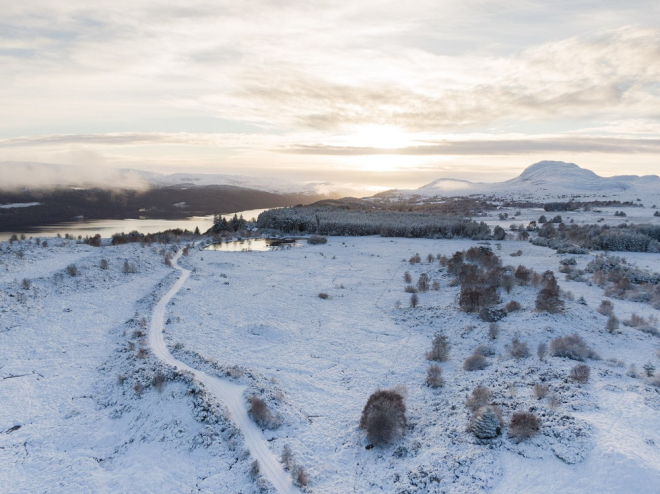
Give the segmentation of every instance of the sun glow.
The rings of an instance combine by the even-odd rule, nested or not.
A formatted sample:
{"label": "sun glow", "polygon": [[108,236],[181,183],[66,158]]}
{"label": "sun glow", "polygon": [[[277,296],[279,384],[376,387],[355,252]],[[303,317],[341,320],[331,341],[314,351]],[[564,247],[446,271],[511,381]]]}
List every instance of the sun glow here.
{"label": "sun glow", "polygon": [[360,147],[384,149],[393,149],[405,147],[411,145],[412,140],[411,136],[396,126],[386,125],[369,125],[360,128],[355,132],[351,134],[343,136],[339,139],[344,146]]}

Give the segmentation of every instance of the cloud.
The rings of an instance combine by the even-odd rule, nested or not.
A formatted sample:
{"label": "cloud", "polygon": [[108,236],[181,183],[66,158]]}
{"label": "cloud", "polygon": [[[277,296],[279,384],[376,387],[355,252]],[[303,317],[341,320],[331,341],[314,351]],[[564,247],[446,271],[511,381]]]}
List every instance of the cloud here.
{"label": "cloud", "polygon": [[352,156],[377,155],[399,155],[422,156],[444,155],[448,156],[467,155],[505,155],[532,154],[545,152],[604,153],[634,154],[638,153],[653,154],[660,152],[660,139],[627,139],[623,138],[575,137],[557,137],[559,138],[493,139],[489,140],[481,139],[472,139],[448,140],[394,149],[384,149],[369,147],[358,147],[315,145],[301,145],[283,149],[282,152],[298,154]]}

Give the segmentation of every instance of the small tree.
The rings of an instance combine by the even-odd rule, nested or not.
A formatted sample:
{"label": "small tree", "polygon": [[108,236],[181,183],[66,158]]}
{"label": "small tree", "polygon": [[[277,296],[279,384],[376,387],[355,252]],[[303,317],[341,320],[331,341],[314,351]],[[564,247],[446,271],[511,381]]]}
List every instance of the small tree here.
{"label": "small tree", "polygon": [[475,412],[468,426],[468,430],[474,434],[478,439],[491,439],[500,435],[502,428],[501,417],[498,409],[492,406],[488,405],[482,407]]}
{"label": "small tree", "polygon": [[395,390],[378,390],[370,396],[363,410],[359,426],[367,432],[367,438],[371,444],[377,446],[389,443],[401,437],[405,431],[407,425],[405,401],[402,395]]}
{"label": "small tree", "polygon": [[560,290],[556,280],[552,271],[546,271],[543,275],[542,281],[544,284],[537,297],[536,302],[536,308],[539,312],[543,311],[551,313],[557,313],[562,312],[564,308],[564,304],[560,297]]}
{"label": "small tree", "polygon": [[431,350],[426,353],[426,360],[438,361],[443,362],[448,360],[449,356],[450,344],[448,338],[444,335],[440,334],[436,334],[432,341],[432,346]]}

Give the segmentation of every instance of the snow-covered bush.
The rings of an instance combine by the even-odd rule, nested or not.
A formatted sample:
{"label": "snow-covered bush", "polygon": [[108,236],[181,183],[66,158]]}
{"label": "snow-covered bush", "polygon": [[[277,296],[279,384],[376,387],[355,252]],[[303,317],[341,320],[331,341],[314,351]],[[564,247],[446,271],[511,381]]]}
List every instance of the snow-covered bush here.
{"label": "snow-covered bush", "polygon": [[476,354],[482,355],[486,357],[490,357],[495,355],[495,351],[490,345],[480,344],[475,349],[473,353]]}
{"label": "snow-covered bush", "polygon": [[487,358],[482,355],[478,354],[473,354],[465,359],[463,365],[463,369],[467,371],[471,371],[482,370],[488,367],[489,363]]}
{"label": "snow-covered bush", "polygon": [[546,356],[547,356],[548,350],[548,345],[544,342],[540,342],[537,348],[537,355],[539,359],[539,360],[544,361]]}
{"label": "snow-covered bush", "polygon": [[426,375],[426,384],[430,387],[435,389],[444,386],[444,380],[442,376],[442,369],[437,365],[433,364],[428,367]]}
{"label": "snow-covered bush", "polygon": [[612,316],[613,314],[613,307],[614,309],[612,302],[608,300],[602,300],[600,305],[597,310],[600,314],[607,316]]}
{"label": "snow-covered bush", "polygon": [[508,351],[511,356],[516,359],[529,358],[530,354],[529,348],[525,342],[521,341],[516,337],[514,337],[511,343],[508,348]]}
{"label": "snow-covered bush", "polygon": [[73,277],[78,275],[79,273],[79,271],[76,265],[74,264],[69,264],[66,268],[66,272],[68,275]]}
{"label": "snow-covered bush", "polygon": [[509,426],[509,436],[517,443],[535,436],[539,433],[540,425],[540,420],[532,412],[515,412],[512,417]]}
{"label": "snow-covered bush", "polygon": [[493,395],[492,391],[488,388],[482,385],[478,385],[478,386],[474,388],[470,395],[467,399],[465,405],[474,412],[484,406],[488,405],[492,399]]}
{"label": "snow-covered bush", "polygon": [[609,316],[606,326],[606,328],[608,332],[613,333],[617,330],[619,329],[619,322],[618,318],[614,315],[613,314]]}
{"label": "snow-covered bush", "polygon": [[549,387],[538,383],[534,385],[533,389],[533,393],[536,399],[540,400],[546,397],[549,392]]}
{"label": "snow-covered bush", "polygon": [[568,358],[574,360],[583,361],[588,358],[596,359],[598,356],[579,335],[568,335],[563,337],[559,337],[552,340],[550,344],[550,351],[553,356]]}
{"label": "snow-covered bush", "polygon": [[384,445],[396,440],[400,438],[403,434],[407,425],[405,401],[403,397],[397,390],[378,390],[370,396],[363,410],[360,422],[360,427],[366,431],[368,441],[375,446]]}
{"label": "snow-covered bush", "polygon": [[444,335],[440,334],[436,334],[432,341],[432,348],[426,354],[426,360],[438,361],[443,362],[448,360],[449,356],[450,344],[448,338]]}
{"label": "snow-covered bush", "polygon": [[501,435],[502,427],[501,415],[496,407],[490,405],[486,405],[477,410],[472,417],[468,426],[468,430],[474,434],[478,439],[491,439]]}

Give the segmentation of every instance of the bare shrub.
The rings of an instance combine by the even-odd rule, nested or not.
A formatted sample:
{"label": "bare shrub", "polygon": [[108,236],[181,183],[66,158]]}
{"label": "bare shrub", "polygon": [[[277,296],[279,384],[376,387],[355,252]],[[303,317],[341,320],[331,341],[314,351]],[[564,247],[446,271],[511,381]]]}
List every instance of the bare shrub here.
{"label": "bare shrub", "polygon": [[412,277],[409,271],[406,271],[403,276],[404,282],[407,284],[411,284],[412,282]]}
{"label": "bare shrub", "polygon": [[529,348],[525,342],[521,341],[516,337],[514,337],[511,343],[508,348],[509,354],[513,357],[517,359],[528,358],[530,354]]}
{"label": "bare shrub", "polygon": [[406,285],[404,289],[405,292],[408,293],[416,293],[419,291],[412,285]]}
{"label": "bare shrub", "polygon": [[136,383],[133,388],[134,392],[139,396],[143,393],[144,389],[144,387],[140,382],[136,382]]}
{"label": "bare shrub", "polygon": [[255,459],[251,464],[249,472],[249,474],[252,480],[256,480],[259,476],[260,472],[260,466],[258,460]]}
{"label": "bare shrub", "polygon": [[520,303],[516,301],[510,301],[507,305],[506,303],[505,310],[508,312],[513,312],[521,310],[522,307]]}
{"label": "bare shrub", "polygon": [[281,457],[281,460],[286,470],[290,470],[294,463],[294,459],[292,451],[289,445],[284,445]]}
{"label": "bare shrub", "polygon": [[580,383],[586,383],[589,379],[590,374],[590,370],[589,366],[582,364],[578,364],[572,368],[570,374],[570,378],[574,381]]}
{"label": "bare shrub", "polygon": [[125,274],[133,274],[137,273],[137,268],[135,264],[131,263],[127,260],[125,260],[123,265],[122,268],[122,272]]}
{"label": "bare shrub", "polygon": [[432,346],[431,350],[426,353],[426,360],[438,361],[443,362],[448,360],[449,356],[450,344],[448,338],[444,335],[440,334],[436,334],[432,341]]}
{"label": "bare shrub", "polygon": [[474,412],[480,408],[489,404],[493,397],[492,391],[488,388],[479,384],[476,388],[474,388],[470,395],[467,399],[465,405]]}
{"label": "bare shrub", "polygon": [[526,286],[530,283],[532,272],[532,270],[520,264],[514,272],[514,277],[517,283],[522,286]]}
{"label": "bare shrub", "polygon": [[553,339],[550,344],[550,353],[554,356],[568,358],[574,360],[583,361],[588,358],[598,358],[597,354],[590,348],[582,338],[577,335],[567,335],[569,336],[560,337]]}
{"label": "bare shrub", "polygon": [[634,313],[633,313],[630,318],[631,319],[625,320],[623,322],[624,326],[633,327],[635,328],[647,326],[649,325],[648,321],[644,318]]}
{"label": "bare shrub", "polygon": [[141,359],[146,359],[148,355],[148,350],[145,348],[140,348],[137,353],[137,357]]}
{"label": "bare shrub", "polygon": [[495,406],[486,405],[477,410],[472,417],[468,425],[468,431],[472,432],[478,439],[491,439],[501,435],[502,425],[501,412]]}
{"label": "bare shrub", "polygon": [[327,236],[315,235],[310,236],[307,241],[309,245],[310,244],[315,245],[326,244],[327,242]]}
{"label": "bare shrub", "polygon": [[421,262],[421,258],[419,254],[414,254],[416,255],[411,256],[408,262],[410,263],[408,264],[414,264],[419,263]]}
{"label": "bare shrub", "polygon": [[252,396],[248,398],[249,406],[250,404],[248,412],[249,414],[257,425],[263,428],[269,429],[276,428],[278,424],[272,413],[268,408],[265,402],[260,398],[256,396]]}
{"label": "bare shrub", "polygon": [[433,281],[431,287],[432,290],[435,291],[439,291],[440,289],[440,283],[437,281]]}
{"label": "bare shrub", "polygon": [[428,367],[426,375],[426,384],[430,387],[435,389],[443,386],[445,381],[442,376],[442,369],[437,365],[432,364]]}
{"label": "bare shrub", "polygon": [[109,266],[109,264],[107,260],[105,259],[101,259],[100,264],[100,268],[104,270],[107,270]]}
{"label": "bare shrub", "polygon": [[489,324],[489,338],[492,340],[496,340],[499,334],[500,328],[499,330],[499,325],[494,322]]}
{"label": "bare shrub", "polygon": [[407,421],[405,413],[406,409],[403,396],[397,391],[393,390],[378,390],[370,396],[363,410],[360,422],[360,427],[366,431],[368,441],[375,446],[387,444],[401,437],[405,431],[407,425]]}
{"label": "bare shrub", "polygon": [[434,255],[429,253],[427,256],[427,262],[430,263],[434,262],[435,258],[435,256]]}
{"label": "bare shrub", "polygon": [[166,381],[165,375],[161,372],[159,371],[153,376],[152,380],[152,384],[157,390],[160,394],[163,391]]}
{"label": "bare shrub", "polygon": [[544,398],[548,395],[549,391],[549,387],[538,383],[536,384],[535,384],[533,389],[533,393],[536,399],[539,400]]}
{"label": "bare shrub", "polygon": [[469,371],[484,370],[489,364],[487,358],[482,355],[478,354],[473,354],[467,358],[464,362],[463,367],[464,370]]}
{"label": "bare shrub", "polygon": [[539,359],[539,360],[544,361],[546,356],[547,356],[548,350],[548,345],[543,342],[539,343],[539,344],[537,348],[537,355]]}
{"label": "bare shrub", "polygon": [[31,280],[27,279],[29,278],[24,278],[22,281],[21,285],[24,290],[28,290],[31,288],[32,284]]}
{"label": "bare shrub", "polygon": [[418,306],[419,300],[419,299],[416,293],[413,293],[410,299],[410,305],[412,308],[416,308]]}
{"label": "bare shrub", "polygon": [[79,271],[76,265],[75,264],[71,264],[67,266],[65,270],[68,275],[73,277],[78,275],[79,273]]}
{"label": "bare shrub", "polygon": [[328,293],[324,292],[320,292],[318,295],[318,298],[325,300],[329,299],[329,297]]}
{"label": "bare shrub", "polygon": [[292,477],[294,484],[299,487],[303,487],[307,486],[309,481],[307,473],[305,469],[302,465],[295,464],[291,471]]}
{"label": "bare shrub", "polygon": [[556,410],[562,403],[561,399],[559,397],[556,393],[554,393],[549,396],[548,401],[548,406],[554,410]]}
{"label": "bare shrub", "polygon": [[597,309],[597,311],[603,315],[608,316],[614,315],[613,314],[613,310],[614,308],[612,302],[608,300],[602,300],[600,305]]}
{"label": "bare shrub", "polygon": [[540,425],[540,420],[533,413],[527,412],[515,412],[513,415],[509,425],[509,436],[517,443],[535,436],[539,433]]}
{"label": "bare shrub", "polygon": [[618,318],[614,315],[613,314],[609,316],[606,326],[606,330],[607,328],[608,332],[613,333],[617,330],[618,330],[620,326]]}

